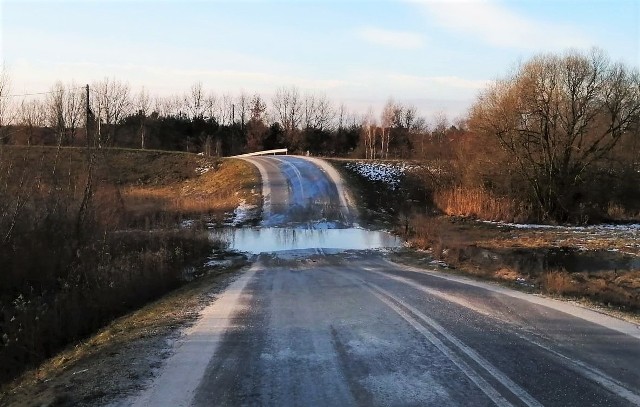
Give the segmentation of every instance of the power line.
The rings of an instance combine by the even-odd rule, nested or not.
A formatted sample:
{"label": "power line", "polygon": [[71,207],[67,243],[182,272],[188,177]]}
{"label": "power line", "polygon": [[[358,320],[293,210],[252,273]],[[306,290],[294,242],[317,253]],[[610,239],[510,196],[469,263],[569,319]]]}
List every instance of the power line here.
{"label": "power line", "polygon": [[[50,94],[58,92],[58,90],[53,90],[51,91],[40,92],[30,93],[20,94],[4,95],[0,95],[0,98],[6,98],[19,97],[32,96]],[[81,86],[69,89],[63,89],[66,91],[70,91],[82,89],[85,88],[82,86]]]}

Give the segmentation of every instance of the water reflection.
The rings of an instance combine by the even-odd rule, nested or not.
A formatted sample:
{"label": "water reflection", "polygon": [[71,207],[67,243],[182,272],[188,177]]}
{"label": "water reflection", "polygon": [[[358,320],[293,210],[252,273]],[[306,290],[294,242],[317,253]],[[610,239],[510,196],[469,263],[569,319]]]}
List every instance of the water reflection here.
{"label": "water reflection", "polygon": [[401,239],[387,232],[371,231],[356,228],[344,229],[303,229],[281,228],[229,228],[210,232],[212,237],[226,241],[230,249],[257,254],[264,252],[273,252],[303,249],[317,249],[360,250],[393,247],[399,247],[402,243]]}

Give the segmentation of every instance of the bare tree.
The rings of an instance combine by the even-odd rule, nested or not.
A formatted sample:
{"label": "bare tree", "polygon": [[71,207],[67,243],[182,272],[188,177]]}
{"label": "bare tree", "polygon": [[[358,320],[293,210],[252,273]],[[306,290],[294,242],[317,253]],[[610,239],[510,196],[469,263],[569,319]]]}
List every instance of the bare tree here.
{"label": "bare tree", "polygon": [[205,116],[209,119],[216,121],[218,123],[220,123],[220,119],[218,115],[218,106],[219,102],[218,98],[216,94],[211,92],[205,97]]}
{"label": "bare tree", "polygon": [[187,111],[186,112],[190,119],[200,119],[204,117],[205,107],[205,101],[206,97],[203,91],[203,87],[201,82],[197,82],[192,85],[188,93],[184,97],[183,104]]}
{"label": "bare tree", "polygon": [[219,101],[217,105],[218,111],[219,123],[223,125],[232,125],[235,120],[235,107],[234,100],[232,96],[228,94],[223,94]]}
{"label": "bare tree", "polygon": [[244,129],[250,113],[250,99],[248,95],[242,90],[235,103],[237,107],[237,115],[240,120],[241,129]]}
{"label": "bare tree", "polygon": [[47,114],[46,107],[39,99],[33,99],[31,100],[22,100],[19,107],[18,120],[19,124],[26,128],[27,137],[26,144],[31,145],[34,140],[35,132],[37,128],[46,126],[47,122]]}
{"label": "bare tree", "polygon": [[394,113],[396,109],[396,105],[391,97],[385,105],[382,111],[381,116],[381,157],[388,158],[388,154],[389,146],[391,139],[391,127],[393,126],[395,114]]}
{"label": "bare tree", "polygon": [[307,94],[304,99],[303,113],[304,127],[306,129],[320,130],[321,131],[329,128],[336,114],[331,103],[325,95],[321,95]]}
{"label": "bare tree", "polygon": [[469,123],[470,129],[480,137],[496,140],[512,160],[513,168],[529,186],[542,217],[565,221],[580,202],[581,188],[589,178],[588,171],[597,167],[622,137],[631,136],[640,118],[640,75],[637,69],[630,69],[621,64],[613,64],[602,52],[595,50],[588,54],[569,52],[563,55],[539,55],[519,67],[512,77],[497,81],[480,96],[472,109]]}
{"label": "bare tree", "polygon": [[274,116],[283,128],[285,137],[289,143],[291,148],[298,148],[299,144],[298,130],[303,118],[303,106],[299,91],[295,86],[288,88],[282,87],[277,90],[272,100],[272,104]]}
{"label": "bare tree", "polygon": [[262,98],[259,94],[255,93],[252,97],[250,103],[250,109],[249,107],[251,118],[252,120],[265,121],[265,115],[267,108],[266,102]]}
{"label": "bare tree", "polygon": [[0,65],[0,141],[3,139],[2,128],[10,124],[11,122],[11,109],[10,98],[9,96],[11,87],[9,75],[4,65]]}
{"label": "bare tree", "polygon": [[66,128],[66,139],[69,144],[74,144],[77,135],[78,129],[84,125],[85,117],[85,96],[82,88],[75,83],[72,82],[68,84],[65,97],[64,112],[64,121]]}
{"label": "bare tree", "polygon": [[361,126],[365,143],[365,158],[370,159],[376,159],[376,150],[377,138],[376,136],[377,124],[375,120],[372,108],[371,107],[363,117]]}
{"label": "bare tree", "polygon": [[419,117],[413,121],[411,125],[411,133],[417,135],[420,140],[420,158],[425,158],[425,139],[429,134],[430,130],[429,125],[427,121],[424,117]]}
{"label": "bare tree", "polygon": [[[94,104],[97,108],[98,128],[98,141],[99,145],[112,144],[116,142],[117,129],[117,125],[125,116],[129,114],[132,104],[130,97],[130,88],[128,84],[114,79],[105,78],[104,80],[93,85],[94,93]],[[103,121],[107,128],[107,134],[103,134],[101,127]]]}
{"label": "bare tree", "polygon": [[142,87],[140,91],[136,97],[134,103],[136,109],[140,120],[140,133],[141,149],[145,149],[146,129],[146,120],[150,112],[151,106],[151,100],[147,91]]}
{"label": "bare tree", "polygon": [[440,111],[441,112],[436,112],[433,116],[432,134],[432,138],[436,143],[441,144],[445,141],[446,132],[449,126],[449,120],[444,112]]}
{"label": "bare tree", "polygon": [[47,96],[46,101],[48,113],[48,124],[55,132],[59,145],[66,144],[65,135],[66,126],[65,121],[65,108],[66,90],[62,82],[58,81],[53,86]]}

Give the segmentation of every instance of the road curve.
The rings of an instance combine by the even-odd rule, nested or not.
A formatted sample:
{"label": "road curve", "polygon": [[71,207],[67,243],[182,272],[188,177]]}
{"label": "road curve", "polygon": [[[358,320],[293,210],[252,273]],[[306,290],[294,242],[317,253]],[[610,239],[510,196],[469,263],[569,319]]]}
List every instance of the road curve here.
{"label": "road curve", "polygon": [[[215,405],[336,406],[494,406],[640,406],[640,327],[563,302],[533,296],[476,281],[390,262],[382,252],[352,251],[328,255],[320,248],[312,252],[260,255],[251,269],[243,274],[206,309],[200,319],[175,344],[173,354],[147,389],[120,405],[210,406]],[[266,194],[271,193],[271,215],[287,219],[299,196],[307,198],[309,181],[295,158],[283,164],[261,158],[256,160],[267,174]],[[340,203],[336,190],[323,187],[319,202]]]}
{"label": "road curve", "polygon": [[304,225],[308,227],[319,226],[323,227],[342,228],[352,226],[357,216],[357,212],[351,198],[346,190],[338,173],[328,164],[321,160],[307,157],[293,156],[265,156],[242,158],[258,168],[262,179],[263,197],[264,201],[262,226],[297,226]]}

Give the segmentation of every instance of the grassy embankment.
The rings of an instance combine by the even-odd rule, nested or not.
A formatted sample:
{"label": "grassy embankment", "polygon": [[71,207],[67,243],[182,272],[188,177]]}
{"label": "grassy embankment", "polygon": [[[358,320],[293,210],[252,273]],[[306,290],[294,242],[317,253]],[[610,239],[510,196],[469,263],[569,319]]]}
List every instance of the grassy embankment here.
{"label": "grassy embankment", "polygon": [[[257,205],[256,175],[250,166],[239,160],[215,160],[191,154],[116,149],[90,151],[73,148],[13,147],[0,147],[0,309],[0,383],[52,356],[68,344],[85,337],[114,318],[140,306],[183,284],[188,277],[184,271],[197,266],[221,243],[212,243],[202,224],[219,222],[243,200]],[[178,223],[187,219],[195,220],[195,227],[181,228]]]}
{"label": "grassy embankment", "polygon": [[[371,181],[345,168],[346,161],[334,162],[355,191],[363,209],[363,220],[374,227],[381,227],[394,230],[408,240],[410,246],[419,252],[405,252],[400,260],[423,265],[436,265],[431,261],[437,260],[447,263],[450,271],[503,282],[520,289],[577,299],[637,314],[640,309],[640,245],[637,241],[637,231],[623,232],[593,228],[544,228],[526,229],[479,222],[477,218],[500,219],[516,219],[524,213],[515,203],[467,191],[463,197],[454,195],[463,192],[445,188],[448,182],[442,171],[434,171],[424,164],[414,164],[413,169],[405,174],[396,190],[392,190],[383,182]],[[472,217],[450,216],[458,213],[474,214]]]}

